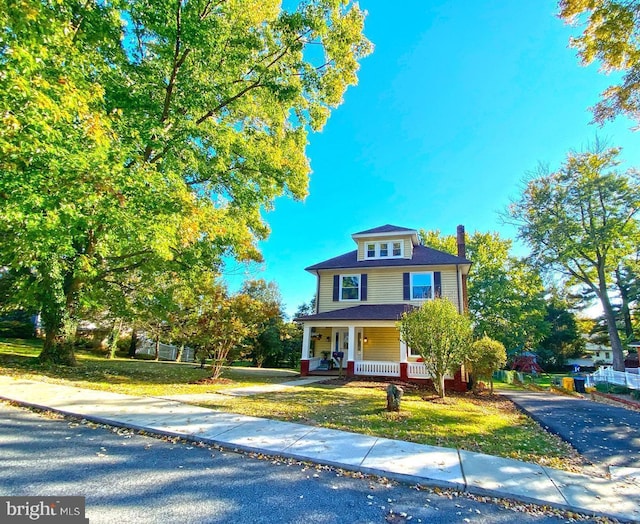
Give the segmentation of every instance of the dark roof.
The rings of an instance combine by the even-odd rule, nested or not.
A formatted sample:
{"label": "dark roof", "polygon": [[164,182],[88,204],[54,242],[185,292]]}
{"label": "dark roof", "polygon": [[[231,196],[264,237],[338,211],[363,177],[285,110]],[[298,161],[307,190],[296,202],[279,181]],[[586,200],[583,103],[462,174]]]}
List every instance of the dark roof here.
{"label": "dark roof", "polygon": [[360,305],[353,307],[335,310],[317,314],[299,317],[293,320],[299,321],[322,320],[399,320],[404,312],[410,311],[416,307],[409,304],[379,304],[375,305]]}
{"label": "dark roof", "polygon": [[371,229],[359,232],[353,234],[355,235],[374,234],[378,233],[397,232],[414,232],[415,230],[413,229],[386,224],[386,225],[381,226]]}
{"label": "dark roof", "polygon": [[413,257],[410,259],[400,258],[376,259],[357,261],[357,250],[330,259],[313,265],[306,268],[307,271],[322,269],[356,268],[379,267],[395,267],[421,265],[442,265],[465,264],[471,264],[471,262],[465,258],[449,254],[429,247],[419,245],[413,247]]}

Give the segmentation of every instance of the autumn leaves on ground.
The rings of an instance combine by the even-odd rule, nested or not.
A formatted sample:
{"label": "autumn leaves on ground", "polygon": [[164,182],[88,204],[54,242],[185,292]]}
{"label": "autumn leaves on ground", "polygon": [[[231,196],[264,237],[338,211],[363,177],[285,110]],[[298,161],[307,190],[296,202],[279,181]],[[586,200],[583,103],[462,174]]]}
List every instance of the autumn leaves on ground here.
{"label": "autumn leaves on ground", "polygon": [[[566,443],[546,432],[530,419],[516,410],[511,402],[499,396],[464,394],[440,399],[431,391],[410,387],[406,388],[399,413],[386,412],[386,382],[375,382],[330,380],[288,391],[242,397],[211,395],[211,401],[197,401],[198,405],[236,413],[338,429],[431,445],[457,448],[534,462],[562,469],[576,470],[581,464],[580,458]],[[78,354],[78,367],[54,366],[44,368],[37,363],[38,341],[0,340],[0,373],[27,378],[143,396],[208,393],[257,384],[283,382],[295,378],[296,372],[287,370],[259,370],[231,366],[224,369],[222,380],[214,384],[197,382],[211,373],[195,364],[182,364],[121,359],[108,360],[103,357],[86,353]]]}

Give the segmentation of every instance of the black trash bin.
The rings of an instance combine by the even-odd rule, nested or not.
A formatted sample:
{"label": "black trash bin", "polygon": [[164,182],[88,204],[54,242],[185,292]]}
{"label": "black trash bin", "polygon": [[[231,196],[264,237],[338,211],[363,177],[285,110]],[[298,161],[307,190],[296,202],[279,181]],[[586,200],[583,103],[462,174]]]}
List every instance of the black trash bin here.
{"label": "black trash bin", "polygon": [[575,391],[579,393],[585,393],[585,378],[583,377],[574,377],[574,383]]}

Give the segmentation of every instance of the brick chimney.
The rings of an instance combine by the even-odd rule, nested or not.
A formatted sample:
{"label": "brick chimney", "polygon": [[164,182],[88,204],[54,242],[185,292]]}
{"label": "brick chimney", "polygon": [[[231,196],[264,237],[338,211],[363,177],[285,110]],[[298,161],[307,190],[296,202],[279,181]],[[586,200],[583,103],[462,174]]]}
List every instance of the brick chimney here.
{"label": "brick chimney", "polygon": [[[465,230],[464,225],[457,225],[457,250],[458,256],[462,258],[466,258]],[[462,287],[462,294],[463,308],[465,312],[468,311],[468,303],[467,280],[467,275],[461,275]]]}
{"label": "brick chimney", "polygon": [[466,256],[465,233],[465,229],[463,225],[457,225],[457,253],[459,257],[465,258]]}

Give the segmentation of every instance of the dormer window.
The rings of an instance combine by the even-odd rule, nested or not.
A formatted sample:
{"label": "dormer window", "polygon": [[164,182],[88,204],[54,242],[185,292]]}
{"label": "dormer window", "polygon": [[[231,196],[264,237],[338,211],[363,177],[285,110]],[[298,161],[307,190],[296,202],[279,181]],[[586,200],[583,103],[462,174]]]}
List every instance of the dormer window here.
{"label": "dormer window", "polygon": [[370,243],[368,244],[367,245],[367,258],[375,258],[376,256],[376,247],[375,243]]}
{"label": "dormer window", "polygon": [[404,254],[404,242],[399,240],[391,240],[393,241],[370,242],[366,242],[365,247],[366,259],[393,258],[402,258]]}

